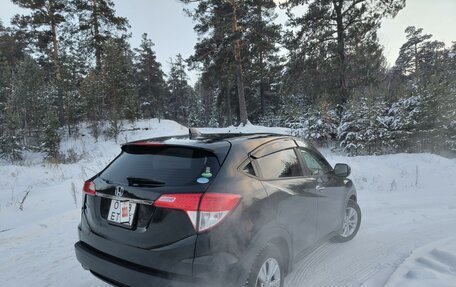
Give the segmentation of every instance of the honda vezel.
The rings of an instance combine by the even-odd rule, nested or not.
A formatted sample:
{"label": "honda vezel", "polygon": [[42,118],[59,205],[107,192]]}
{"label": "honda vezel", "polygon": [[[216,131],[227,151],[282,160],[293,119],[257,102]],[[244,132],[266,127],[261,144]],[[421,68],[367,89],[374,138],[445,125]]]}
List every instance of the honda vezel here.
{"label": "honda vezel", "polygon": [[346,164],[336,164],[333,169],[317,150],[307,142],[295,137],[272,134],[191,134],[187,136],[165,137],[127,143],[122,146],[122,153],[103,170],[85,183],[79,237],[75,247],[77,258],[83,267],[99,278],[115,286],[215,286],[282,287],[287,274],[296,262],[327,240],[342,242],[352,239],[358,231],[361,220],[361,212],[357,202],[357,193],[349,177],[350,169]]}

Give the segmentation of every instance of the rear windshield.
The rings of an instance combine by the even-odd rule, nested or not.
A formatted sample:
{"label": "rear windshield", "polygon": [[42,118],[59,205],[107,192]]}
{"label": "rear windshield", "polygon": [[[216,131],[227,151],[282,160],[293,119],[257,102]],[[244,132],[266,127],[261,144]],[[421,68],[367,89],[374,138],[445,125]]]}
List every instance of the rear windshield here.
{"label": "rear windshield", "polygon": [[211,153],[204,150],[184,147],[169,147],[165,146],[159,147],[134,146],[124,147],[122,153],[99,175],[103,180],[114,183],[125,184],[132,184],[131,179],[149,180],[165,186],[178,186],[205,183],[209,181],[201,180],[201,178],[208,179],[215,177],[220,167],[217,158]]}

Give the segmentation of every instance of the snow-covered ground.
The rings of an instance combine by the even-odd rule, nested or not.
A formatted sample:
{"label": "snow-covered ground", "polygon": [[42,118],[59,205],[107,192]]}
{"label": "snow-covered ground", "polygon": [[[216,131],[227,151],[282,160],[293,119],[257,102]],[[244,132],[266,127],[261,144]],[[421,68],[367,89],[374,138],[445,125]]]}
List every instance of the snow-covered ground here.
{"label": "snow-covered ground", "polygon": [[423,286],[421,287],[438,286],[456,286],[456,237],[452,237],[437,241],[436,241],[417,249],[413,251],[412,255],[394,272],[389,281],[388,286],[414,287]]}
{"label": "snow-covered ground", "polygon": [[[331,163],[345,162],[352,166],[352,177],[358,189],[359,200],[363,213],[362,225],[358,235],[353,241],[344,244],[326,243],[297,264],[294,270],[286,279],[286,287],[305,286],[406,286],[456,286],[456,167],[456,161],[429,154],[403,154],[383,156],[347,157],[322,150]],[[133,126],[126,126],[127,131],[120,133],[118,143],[100,138],[97,142],[82,129],[83,136],[63,140],[61,150],[68,154],[70,149],[82,158],[76,163],[55,165],[44,164],[39,155],[29,154],[21,166],[0,162],[0,280],[3,286],[107,286],[81,268],[74,255],[73,246],[77,239],[76,228],[78,223],[82,183],[111,161],[120,151],[119,144],[126,141],[157,136],[187,133],[187,129],[172,121],[140,121]],[[287,133],[287,129],[257,127],[252,125],[242,128],[200,129],[204,132],[268,132]],[[27,196],[21,207],[20,203],[28,191]]]}

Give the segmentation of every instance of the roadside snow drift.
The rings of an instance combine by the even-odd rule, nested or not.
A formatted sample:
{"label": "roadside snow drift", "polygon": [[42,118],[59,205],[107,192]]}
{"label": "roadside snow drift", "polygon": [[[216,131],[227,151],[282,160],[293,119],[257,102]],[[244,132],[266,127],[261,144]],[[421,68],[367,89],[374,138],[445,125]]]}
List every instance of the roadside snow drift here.
{"label": "roadside snow drift", "polygon": [[[305,286],[384,286],[392,275],[389,286],[456,286],[455,240],[456,236],[456,161],[429,154],[404,154],[381,156],[348,157],[322,150],[331,163],[346,162],[352,167],[352,177],[357,187],[363,218],[359,234],[353,241],[343,244],[326,243],[297,264],[294,270],[286,279],[286,287]],[[99,171],[119,153],[121,143],[138,139],[169,135],[186,134],[188,129],[172,121],[152,119],[125,126],[125,131],[120,134],[117,143],[100,137],[97,142],[83,127],[78,137],[64,139],[61,145],[61,153],[71,154],[78,159],[77,163],[53,165],[43,162],[40,154],[29,154],[21,165],[13,165],[0,161],[0,281],[6,286],[107,286],[81,268],[74,255],[73,245],[77,240],[76,227],[80,218],[81,191],[83,182]],[[289,129],[277,128],[267,128],[248,125],[242,128],[231,127],[222,129],[203,128],[201,132],[263,132],[290,133]]]}
{"label": "roadside snow drift", "polygon": [[410,287],[449,286],[456,286],[456,237],[453,237],[431,243],[414,251],[410,257],[406,259],[404,263],[397,269],[391,277],[387,285],[391,287]]}

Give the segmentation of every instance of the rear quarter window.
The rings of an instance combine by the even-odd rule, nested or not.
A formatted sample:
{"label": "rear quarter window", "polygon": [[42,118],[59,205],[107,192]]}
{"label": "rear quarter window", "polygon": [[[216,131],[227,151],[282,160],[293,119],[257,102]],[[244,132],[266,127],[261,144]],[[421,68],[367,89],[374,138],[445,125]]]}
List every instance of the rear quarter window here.
{"label": "rear quarter window", "polygon": [[140,178],[153,180],[158,182],[162,182],[164,186],[177,186],[199,184],[195,181],[205,173],[204,177],[211,178],[215,177],[220,167],[216,156],[211,153],[204,150],[182,147],[149,147],[139,146],[124,148],[123,152],[99,175],[102,179],[110,182],[122,184],[128,184],[128,178]]}

